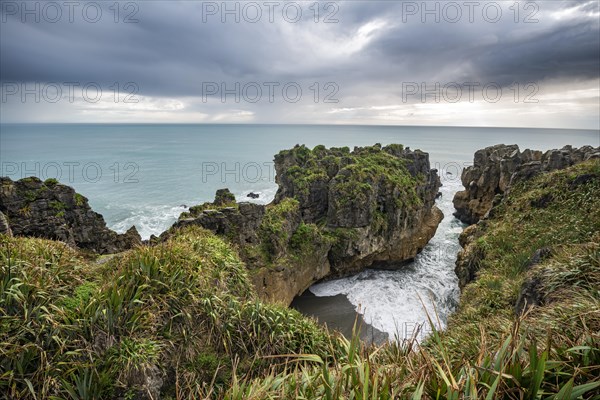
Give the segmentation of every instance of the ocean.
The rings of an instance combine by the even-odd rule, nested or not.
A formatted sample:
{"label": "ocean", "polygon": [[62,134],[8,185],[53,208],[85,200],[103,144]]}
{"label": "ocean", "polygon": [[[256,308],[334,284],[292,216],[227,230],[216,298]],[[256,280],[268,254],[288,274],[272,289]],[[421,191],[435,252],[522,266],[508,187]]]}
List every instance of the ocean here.
{"label": "ocean", "polygon": [[[522,151],[526,148],[545,150],[570,144],[576,147],[584,145],[600,146],[600,130],[584,130],[499,128],[299,125],[195,125],[171,124],[1,124],[0,129],[0,175],[16,179],[34,175],[42,179],[55,178],[87,197],[93,209],[102,214],[110,228],[122,233],[134,224],[144,239],[167,229],[187,207],[213,200],[216,189],[228,187],[240,201],[251,201],[266,204],[272,200],[277,189],[274,177],[273,157],[278,151],[292,147],[296,144],[354,147],[375,144],[400,143],[412,149],[420,149],[429,153],[432,168],[438,168],[443,186],[438,205],[445,217],[432,240],[416,260],[397,271],[367,270],[352,277],[316,284],[309,291],[322,298],[326,307],[328,297],[345,296],[367,323],[393,337],[410,335],[415,326],[427,321],[427,313],[443,327],[448,315],[456,308],[459,292],[453,269],[459,247],[457,239],[464,226],[453,217],[452,196],[460,188],[461,169],[471,164],[475,150],[498,143],[518,144]],[[333,328],[341,324],[334,316],[324,320]],[[258,194],[257,200],[246,196],[251,192]],[[312,313],[318,315],[313,303]]]}

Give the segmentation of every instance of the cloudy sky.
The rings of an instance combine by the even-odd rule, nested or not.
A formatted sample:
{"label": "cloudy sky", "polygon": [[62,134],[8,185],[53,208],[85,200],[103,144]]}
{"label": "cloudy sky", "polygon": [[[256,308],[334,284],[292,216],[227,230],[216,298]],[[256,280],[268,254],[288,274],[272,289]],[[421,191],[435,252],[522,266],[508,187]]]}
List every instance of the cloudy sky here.
{"label": "cloudy sky", "polygon": [[2,85],[1,122],[292,123],[555,127],[600,129],[600,14],[598,1],[401,1],[273,1],[226,2],[172,1],[22,2],[2,1],[0,79]]}

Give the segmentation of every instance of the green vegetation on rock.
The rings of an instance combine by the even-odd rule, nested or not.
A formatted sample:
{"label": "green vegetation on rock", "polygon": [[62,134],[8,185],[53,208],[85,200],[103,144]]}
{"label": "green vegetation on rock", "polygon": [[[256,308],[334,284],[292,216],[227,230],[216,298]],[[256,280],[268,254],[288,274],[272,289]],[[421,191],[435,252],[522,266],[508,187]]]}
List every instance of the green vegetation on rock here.
{"label": "green vegetation on rock", "polygon": [[266,208],[265,213],[258,231],[259,236],[265,253],[270,260],[274,257],[285,252],[287,244],[300,221],[298,205],[298,201],[292,198],[288,198],[279,203],[271,205]]}
{"label": "green vegetation on rock", "polygon": [[180,214],[179,218],[180,220],[193,217],[197,217],[205,211],[210,210],[221,211],[226,208],[238,208],[237,203],[231,203],[220,205],[216,205],[210,202],[202,203],[204,204],[189,207],[188,212],[184,212]]}
{"label": "green vegetation on rock", "polygon": [[221,211],[227,208],[232,208],[237,209],[238,207],[235,197],[228,189],[219,189],[216,193],[215,200],[212,202],[206,202],[200,205],[192,206],[189,208],[188,212],[184,212],[179,216],[179,220],[184,220],[182,219],[197,217],[205,211],[210,210]]}
{"label": "green vegetation on rock", "polygon": [[393,144],[383,148],[379,145],[358,148],[351,153],[348,147],[327,149],[321,145],[317,146],[312,150],[303,145],[282,151],[275,158],[292,157],[296,163],[287,169],[286,174],[290,179],[292,184],[299,193],[308,194],[311,184],[320,181],[327,181],[335,176],[336,189],[342,194],[339,201],[343,204],[358,203],[368,201],[370,195],[373,190],[373,185],[382,183],[393,186],[397,193],[399,205],[420,205],[420,200],[415,191],[415,187],[419,182],[408,172],[405,160],[392,154],[403,151],[403,145]]}
{"label": "green vegetation on rock", "polygon": [[49,178],[45,180],[44,183],[47,186],[51,186],[55,185],[59,183],[57,179],[53,178]]}
{"label": "green vegetation on rock", "polygon": [[83,206],[87,200],[84,196],[78,193],[75,193],[74,198],[75,205],[79,207]]}
{"label": "green vegetation on rock", "polygon": [[[478,352],[477,343],[462,342],[461,338],[477,334],[483,328],[498,335],[494,342],[510,332],[517,302],[524,283],[533,279],[537,281],[535,287],[547,285],[551,276],[559,276],[558,270],[568,268],[578,290],[571,291],[567,280],[558,285],[572,295],[548,303],[546,307],[559,307],[568,318],[545,319],[544,328],[556,332],[563,332],[574,324],[579,326],[575,330],[583,331],[585,326],[600,331],[600,297],[597,290],[600,285],[600,274],[573,269],[567,265],[577,263],[574,259],[587,258],[580,246],[597,246],[600,239],[600,165],[597,159],[568,168],[541,175],[530,181],[521,182],[511,188],[505,200],[493,209],[490,218],[479,223],[472,235],[477,238],[468,245],[465,251],[478,266],[475,281],[465,287],[458,312],[451,319],[448,340],[457,341],[457,349],[470,356]],[[541,322],[537,315],[541,307],[529,313],[523,322],[522,330],[540,326]],[[537,260],[538,265],[533,262],[535,253],[545,249],[550,254],[547,259]],[[595,284],[596,289],[590,289],[590,283]],[[547,272],[541,274],[535,271],[540,269]],[[557,262],[562,257],[563,263]]]}
{"label": "green vegetation on rock", "polygon": [[[442,215],[434,206],[440,183],[436,171],[430,169],[428,154],[418,150],[412,151],[400,145],[356,147],[351,153],[349,148],[330,148],[320,145],[311,150],[302,144],[275,155],[276,182],[280,185],[273,201],[267,206],[245,202],[234,203],[234,197],[228,189],[218,189],[213,202],[191,207],[188,212],[182,213],[175,226],[198,225],[207,228],[230,241],[238,250],[252,272],[252,280],[258,287],[261,298],[289,304],[294,297],[318,280],[333,275],[341,276],[356,272],[369,266],[374,259],[385,260],[390,263],[404,261],[415,256],[433,235]],[[336,235],[336,229],[346,229],[351,235]],[[273,271],[280,274],[274,278]]]}

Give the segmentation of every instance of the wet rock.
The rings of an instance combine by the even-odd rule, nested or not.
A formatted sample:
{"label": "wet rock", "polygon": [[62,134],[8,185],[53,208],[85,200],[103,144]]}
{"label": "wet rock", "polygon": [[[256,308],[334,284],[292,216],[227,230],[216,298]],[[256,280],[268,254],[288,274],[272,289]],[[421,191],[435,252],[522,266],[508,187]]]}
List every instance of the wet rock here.
{"label": "wet rock", "polygon": [[256,193],[252,192],[250,192],[247,196],[248,198],[257,199],[261,196],[260,195]]}

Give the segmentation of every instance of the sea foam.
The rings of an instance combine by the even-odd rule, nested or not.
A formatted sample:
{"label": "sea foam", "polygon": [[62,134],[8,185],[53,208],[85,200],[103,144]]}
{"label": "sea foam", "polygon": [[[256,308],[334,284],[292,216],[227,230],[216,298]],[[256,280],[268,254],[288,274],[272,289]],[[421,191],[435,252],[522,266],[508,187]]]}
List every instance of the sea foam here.
{"label": "sea foam", "polygon": [[444,328],[448,317],[456,308],[460,292],[454,268],[457,253],[460,247],[457,238],[464,226],[453,216],[452,196],[461,186],[456,179],[443,179],[447,176],[442,172],[443,185],[440,190],[443,196],[435,202],[445,215],[432,239],[414,261],[394,271],[368,269],[354,276],[320,283],[310,286],[310,291],[317,296],[334,296],[340,294],[345,295],[358,312],[362,314],[365,321],[376,328],[389,334],[390,338],[403,338],[410,337],[417,326],[422,326],[417,339],[423,339],[430,330],[429,319],[439,328]]}

